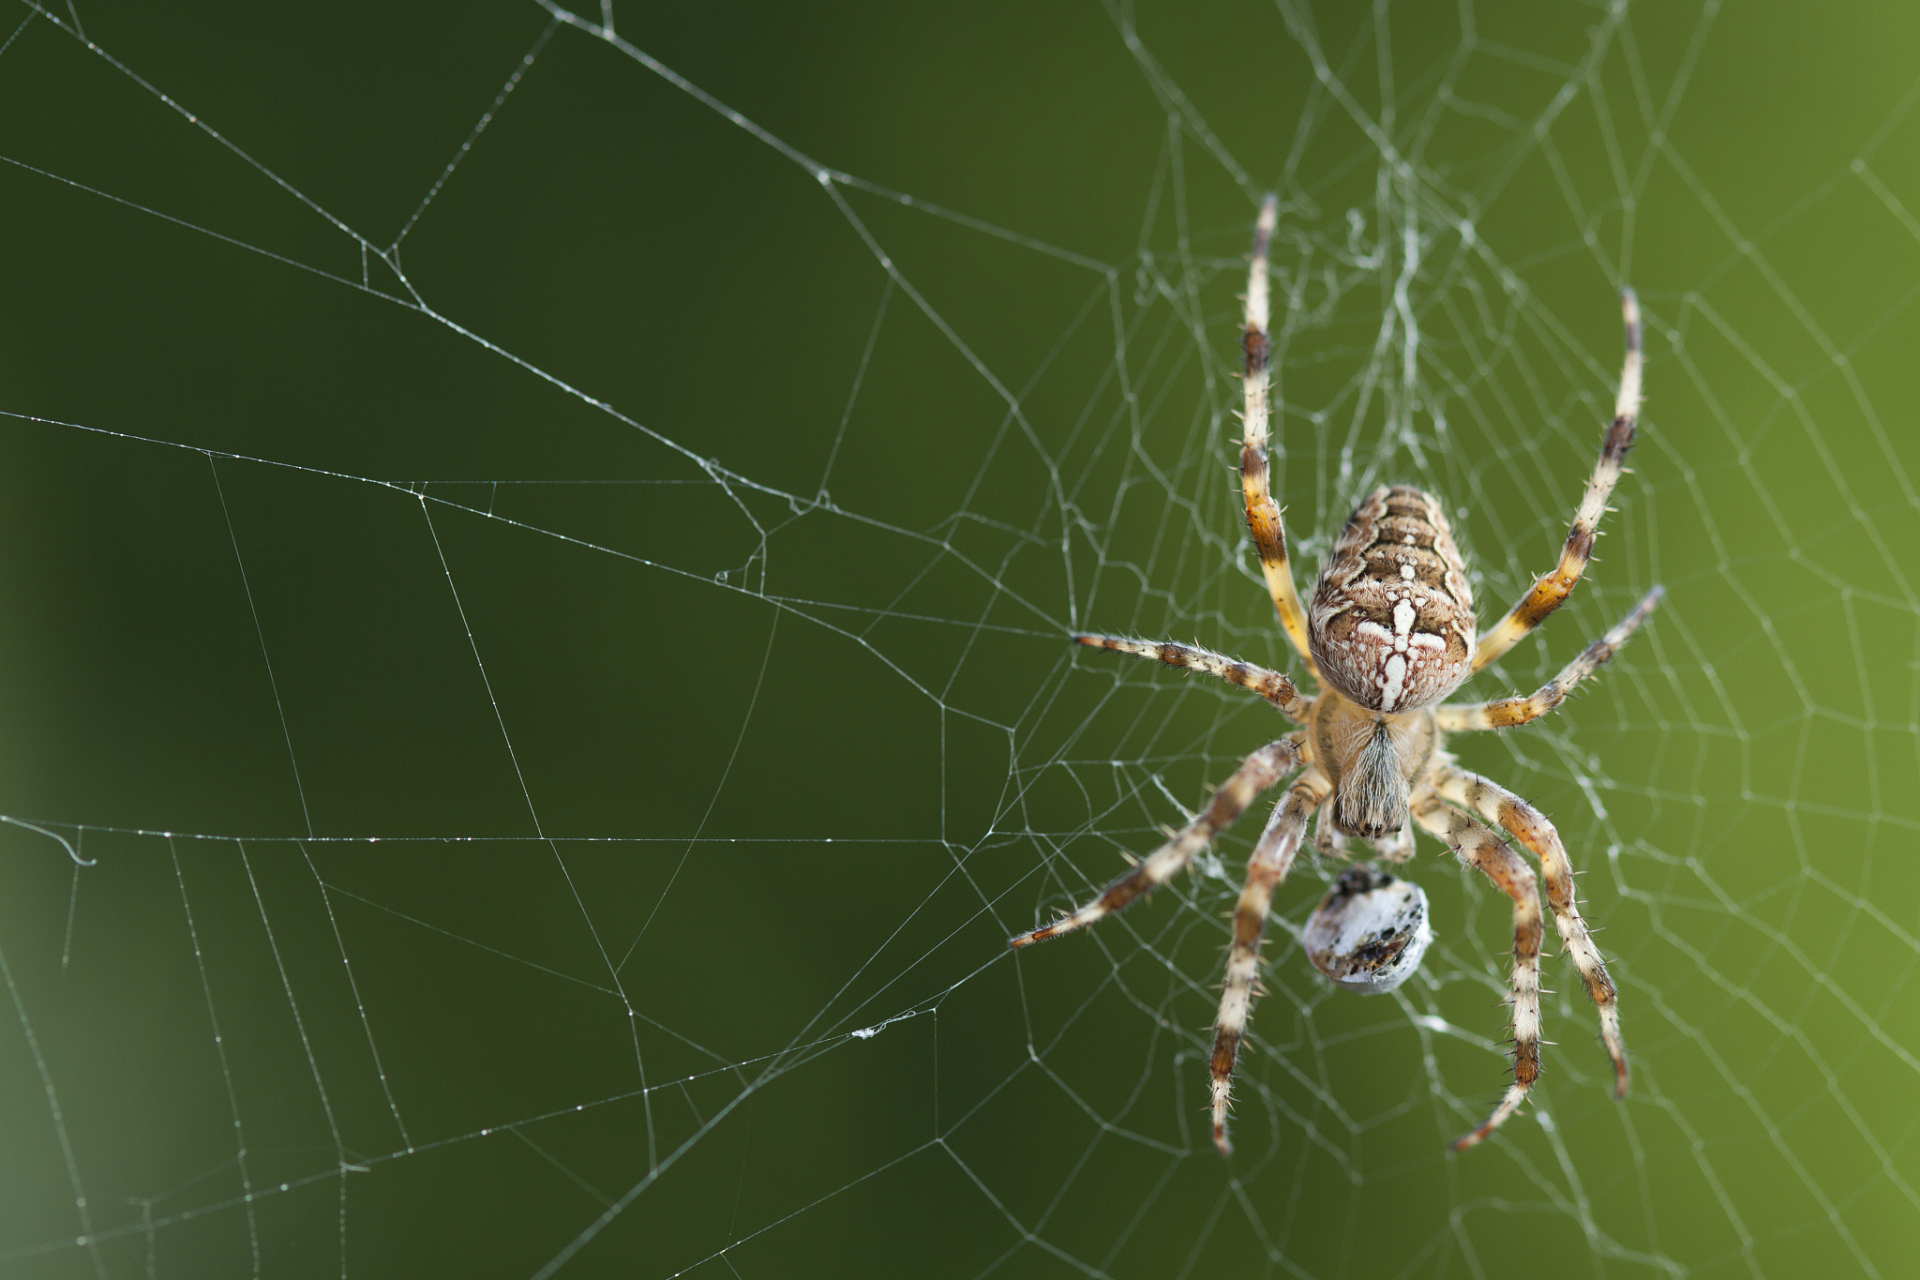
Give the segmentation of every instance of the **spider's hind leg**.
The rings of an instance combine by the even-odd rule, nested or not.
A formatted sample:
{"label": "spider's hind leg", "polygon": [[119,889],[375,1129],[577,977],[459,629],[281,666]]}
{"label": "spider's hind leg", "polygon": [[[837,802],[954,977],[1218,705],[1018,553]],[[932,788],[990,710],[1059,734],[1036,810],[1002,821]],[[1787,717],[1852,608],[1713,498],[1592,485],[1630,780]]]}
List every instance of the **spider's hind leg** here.
{"label": "spider's hind leg", "polygon": [[1262,203],[1255,230],[1245,302],[1245,327],[1243,333],[1243,442],[1240,465],[1246,520],[1280,623],[1302,662],[1318,677],[1309,646],[1306,619],[1291,574],[1281,510],[1271,495],[1269,473],[1270,363],[1268,261],[1269,244],[1277,222],[1277,197],[1269,194]]}
{"label": "spider's hind leg", "polygon": [[1539,578],[1525,597],[1480,638],[1471,665],[1476,672],[1495,660],[1532,631],[1567,599],[1589,562],[1601,515],[1623,470],[1625,456],[1634,439],[1641,391],[1641,327],[1636,297],[1630,288],[1621,293],[1626,350],[1614,416],[1556,567]]}

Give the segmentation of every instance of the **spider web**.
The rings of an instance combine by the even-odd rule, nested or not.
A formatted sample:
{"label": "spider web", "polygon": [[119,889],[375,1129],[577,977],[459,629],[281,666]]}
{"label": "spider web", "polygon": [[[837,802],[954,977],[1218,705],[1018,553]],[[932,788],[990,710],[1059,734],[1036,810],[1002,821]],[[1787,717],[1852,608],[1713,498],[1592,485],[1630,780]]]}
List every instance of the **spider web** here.
{"label": "spider web", "polygon": [[[1546,1266],[1609,1276],[1897,1274],[1920,1240],[1914,1127],[1920,631],[1911,435],[1920,94],[1891,11],[1796,30],[1790,12],[1473,5],[1447,11],[1279,6],[659,15],[529,5],[282,15],[27,5],[0,39],[6,652],[0,970],[15,1018],[0,1039],[0,1268],[17,1275],[1511,1275]],[[1617,1104],[1580,983],[1550,959],[1546,1074],[1524,1111],[1481,1149],[1447,1152],[1505,1085],[1505,900],[1421,843],[1438,937],[1421,974],[1389,998],[1336,995],[1305,964],[1297,932],[1337,867],[1305,862],[1278,895],[1226,1163],[1205,1136],[1207,1029],[1251,818],[1178,883],[1084,936],[1014,956],[1004,939],[1088,895],[1280,727],[1246,694],[1063,643],[1078,627],[1188,640],[1291,670],[1237,512],[1235,326],[1252,210],[1267,189],[1283,201],[1275,252],[1276,475],[1303,583],[1356,496],[1380,481],[1415,482],[1452,502],[1486,620],[1555,555],[1610,409],[1620,350],[1615,290],[1632,282],[1648,320],[1644,433],[1574,601],[1468,693],[1533,689],[1658,582],[1668,601],[1626,649],[1549,721],[1455,743],[1463,761],[1533,799],[1559,824],[1620,990],[1634,1092]]]}

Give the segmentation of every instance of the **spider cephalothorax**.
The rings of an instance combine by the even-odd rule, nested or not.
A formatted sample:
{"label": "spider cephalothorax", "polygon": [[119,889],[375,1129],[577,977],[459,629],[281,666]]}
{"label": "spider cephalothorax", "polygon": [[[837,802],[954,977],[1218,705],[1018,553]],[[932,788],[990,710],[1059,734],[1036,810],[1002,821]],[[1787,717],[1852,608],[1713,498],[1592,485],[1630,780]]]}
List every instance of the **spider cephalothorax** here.
{"label": "spider cephalothorax", "polygon": [[[1256,224],[1243,333],[1245,438],[1240,463],[1248,526],[1283,630],[1321,692],[1304,698],[1286,675],[1186,645],[1077,634],[1076,641],[1215,675],[1255,692],[1303,727],[1251,753],[1187,826],[1076,912],[1010,940],[1016,948],[1090,924],[1172,877],[1264,791],[1295,775],[1250,856],[1238,906],[1210,1061],[1214,1139],[1224,1154],[1231,1076],[1256,989],[1259,949],[1273,892],[1299,853],[1310,818],[1324,806],[1339,833],[1374,841],[1377,855],[1398,861],[1412,854],[1410,820],[1490,878],[1513,901],[1513,1082],[1486,1121],[1454,1143],[1460,1149],[1483,1139],[1518,1108],[1539,1073],[1541,882],[1558,933],[1595,1006],[1621,1096],[1629,1079],[1612,984],[1576,906],[1571,862],[1551,823],[1526,801],[1490,780],[1457,768],[1442,746],[1445,733],[1519,726],[1548,713],[1616,650],[1659,603],[1661,588],[1652,588],[1631,613],[1534,694],[1463,706],[1442,700],[1531,631],[1566,599],[1587,565],[1596,530],[1633,438],[1640,383],[1639,320],[1633,293],[1622,291],[1627,353],[1612,424],[1557,564],[1485,636],[1477,637],[1468,576],[1438,500],[1417,488],[1388,485],[1364,497],[1337,540],[1305,611],[1294,589],[1279,511],[1268,490],[1268,246],[1278,212],[1269,196]],[[1425,908],[1401,910],[1388,882],[1332,895],[1316,915],[1329,959],[1315,963],[1355,990],[1387,990],[1411,972],[1425,944]],[[1394,920],[1392,956],[1359,957],[1352,973],[1336,964],[1344,935],[1333,915],[1351,905],[1369,921],[1382,910]],[[1487,823],[1494,823],[1539,860],[1540,877]]]}
{"label": "spider cephalothorax", "polygon": [[1316,700],[1308,723],[1312,753],[1333,789],[1332,821],[1343,834],[1379,839],[1400,832],[1407,824],[1411,789],[1430,764],[1439,740],[1431,711],[1391,714],[1370,711],[1336,693]]}

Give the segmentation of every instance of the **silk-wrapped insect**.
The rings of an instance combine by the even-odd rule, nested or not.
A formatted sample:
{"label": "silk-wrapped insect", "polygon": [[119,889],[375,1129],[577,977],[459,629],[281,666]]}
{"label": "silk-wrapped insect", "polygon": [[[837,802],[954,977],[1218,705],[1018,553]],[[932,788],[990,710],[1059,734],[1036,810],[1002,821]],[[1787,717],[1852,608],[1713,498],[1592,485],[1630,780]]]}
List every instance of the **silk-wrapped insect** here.
{"label": "silk-wrapped insect", "polygon": [[1374,869],[1355,867],[1345,871],[1312,914],[1303,933],[1303,944],[1314,968],[1343,989],[1367,996],[1393,991],[1416,972],[1432,939],[1426,895],[1418,885]]}

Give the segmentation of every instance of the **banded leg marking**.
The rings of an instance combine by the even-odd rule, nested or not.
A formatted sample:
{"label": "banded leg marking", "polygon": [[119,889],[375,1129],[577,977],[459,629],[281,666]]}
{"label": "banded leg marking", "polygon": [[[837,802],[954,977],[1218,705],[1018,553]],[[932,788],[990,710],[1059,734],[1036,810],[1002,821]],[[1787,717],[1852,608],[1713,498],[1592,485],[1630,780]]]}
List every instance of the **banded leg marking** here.
{"label": "banded leg marking", "polygon": [[1155,659],[1168,666],[1199,671],[1216,676],[1258,694],[1296,722],[1304,723],[1309,706],[1286,675],[1252,664],[1229,658],[1202,648],[1170,642],[1149,642],[1102,635],[1074,634],[1071,639],[1083,645]]}
{"label": "banded leg marking", "polygon": [[1479,1127],[1451,1143],[1456,1152],[1478,1144],[1509,1118],[1521,1105],[1539,1075],[1540,1010],[1539,961],[1543,929],[1536,878],[1530,867],[1484,824],[1460,811],[1447,808],[1434,791],[1424,791],[1416,800],[1412,813],[1421,827],[1445,842],[1461,860],[1484,872],[1514,903],[1514,949],[1510,987],[1513,1010],[1513,1080],[1499,1104]]}
{"label": "banded leg marking", "polygon": [[1641,390],[1641,330],[1636,295],[1629,289],[1621,291],[1626,351],[1614,418],[1605,438],[1601,452],[1555,568],[1539,578],[1525,597],[1478,641],[1472,664],[1476,671],[1493,662],[1534,629],[1568,597],[1589,562],[1599,520],[1622,471],[1625,455],[1633,442]]}
{"label": "banded leg marking", "polygon": [[1213,1139],[1222,1156],[1231,1155],[1226,1122],[1231,1096],[1231,1077],[1256,990],[1260,947],[1273,892],[1287,875],[1300,848],[1311,814],[1324,800],[1330,788],[1316,770],[1292,786],[1278,806],[1249,858],[1246,878],[1235,910],[1233,935],[1210,1061]]}
{"label": "banded leg marking", "polygon": [[1257,796],[1273,787],[1299,763],[1299,739],[1292,735],[1261,748],[1250,755],[1216,791],[1206,808],[1162,847],[1111,883],[1092,901],[1053,923],[1009,939],[1010,947],[1019,948],[1079,929],[1129,905],[1135,898],[1169,880],[1218,834],[1238,818]]}
{"label": "banded leg marking", "polygon": [[1615,1098],[1627,1095],[1629,1075],[1619,1023],[1616,990],[1577,907],[1573,868],[1558,833],[1544,815],[1513,792],[1481,776],[1451,767],[1439,775],[1435,787],[1449,802],[1469,808],[1508,831],[1540,860],[1548,899],[1559,936],[1598,1012],[1603,1041],[1615,1070]]}
{"label": "banded leg marking", "polygon": [[1244,437],[1240,465],[1247,522],[1279,620],[1292,646],[1317,680],[1319,674],[1310,654],[1305,616],[1291,577],[1281,511],[1271,497],[1268,460],[1270,407],[1269,396],[1270,365],[1268,259],[1270,241],[1277,222],[1277,197],[1270,194],[1263,200],[1256,224],[1247,287],[1243,341]]}
{"label": "banded leg marking", "polygon": [[1528,723],[1555,710],[1573,688],[1611,658],[1664,597],[1664,588],[1656,585],[1629,614],[1585,650],[1547,684],[1532,694],[1470,705],[1442,706],[1436,710],[1439,728],[1444,732],[1474,731],[1512,727]]}

